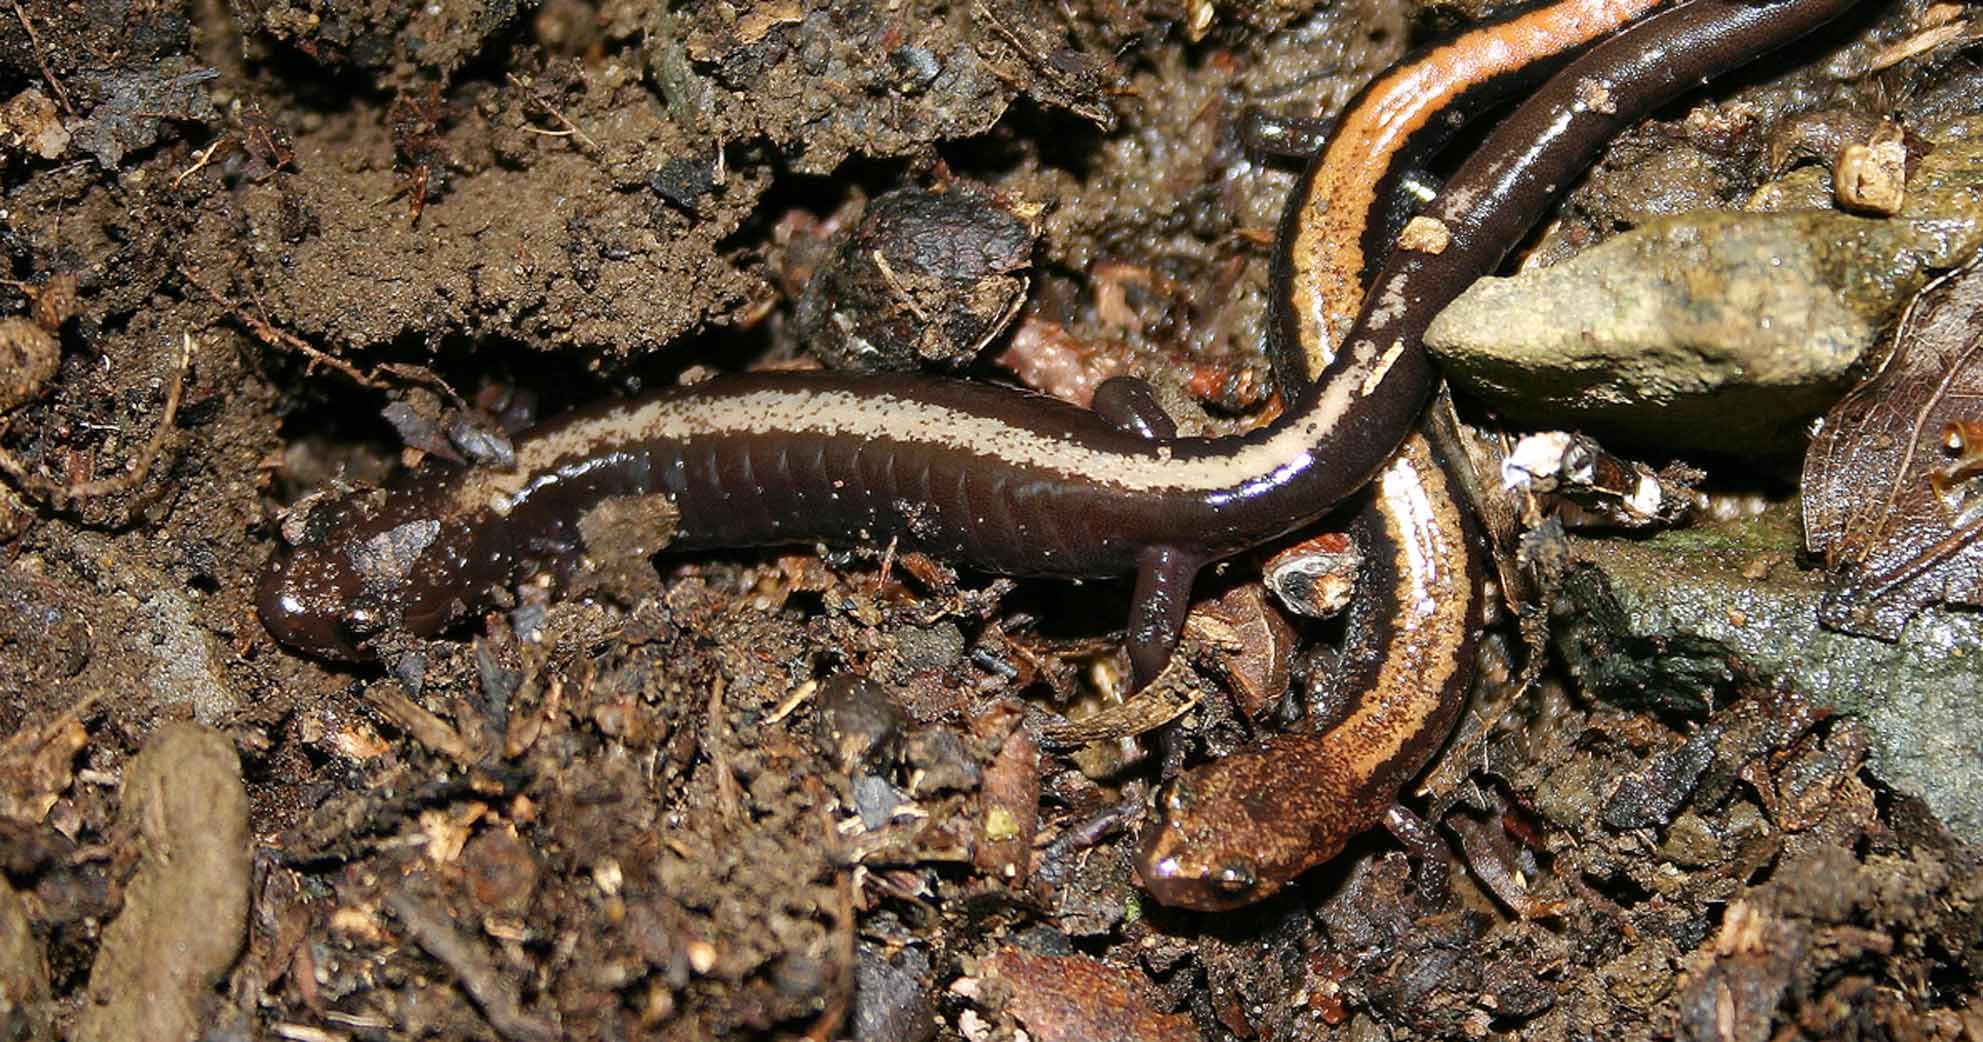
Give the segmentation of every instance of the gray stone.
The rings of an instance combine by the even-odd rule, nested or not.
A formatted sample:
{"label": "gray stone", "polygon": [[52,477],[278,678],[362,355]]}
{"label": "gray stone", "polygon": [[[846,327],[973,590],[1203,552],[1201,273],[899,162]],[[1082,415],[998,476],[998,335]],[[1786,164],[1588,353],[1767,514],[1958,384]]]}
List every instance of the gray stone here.
{"label": "gray stone", "polygon": [[[1935,270],[1957,265],[1983,245],[1983,143],[1955,138],[1920,158],[1900,214],[1888,220],[1820,210],[1772,213],[1692,213],[1650,221],[1554,267],[1478,281],[1432,324],[1425,341],[1453,382],[1515,419],[1553,427],[1594,428],[1679,448],[1772,452],[1794,446],[1804,423],[1842,393],[1905,303]],[[1771,186],[1753,201],[1763,207],[1809,196],[1790,186]]]}
{"label": "gray stone", "polygon": [[1887,785],[1920,798],[1956,834],[1971,842],[1983,841],[1983,667],[1983,614],[1930,610],[1913,619],[1897,644],[1821,629],[1815,612],[1823,593],[1822,574],[1797,567],[1798,534],[1793,511],[1778,509],[1758,520],[1665,533],[1643,541],[1571,539],[1572,560],[1554,639],[1573,670],[1594,695],[1620,704],[1705,715],[1709,698],[1744,679],[1791,686],[1817,701],[1863,719],[1877,738],[1870,768]]}

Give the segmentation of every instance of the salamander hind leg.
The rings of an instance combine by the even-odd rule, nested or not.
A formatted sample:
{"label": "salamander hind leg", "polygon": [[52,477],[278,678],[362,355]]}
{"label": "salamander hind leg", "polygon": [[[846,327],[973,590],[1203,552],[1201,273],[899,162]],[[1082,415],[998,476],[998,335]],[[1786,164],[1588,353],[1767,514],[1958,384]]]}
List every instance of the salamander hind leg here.
{"label": "salamander hind leg", "polygon": [[[1140,557],[1137,580],[1130,613],[1127,642],[1133,673],[1134,687],[1139,690],[1156,677],[1169,662],[1188,611],[1193,581],[1205,561],[1203,556],[1177,547],[1148,547]],[[1148,382],[1132,377],[1113,377],[1094,391],[1093,410],[1118,428],[1152,440],[1174,438],[1177,427],[1157,399]]]}

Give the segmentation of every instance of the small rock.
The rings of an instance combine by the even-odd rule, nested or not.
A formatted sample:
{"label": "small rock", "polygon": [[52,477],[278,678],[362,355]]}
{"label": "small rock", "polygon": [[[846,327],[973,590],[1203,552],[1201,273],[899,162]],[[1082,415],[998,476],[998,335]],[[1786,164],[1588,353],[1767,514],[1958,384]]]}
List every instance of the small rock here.
{"label": "small rock", "polygon": [[26,909],[18,894],[0,876],[0,1038],[46,1038],[47,1003],[50,996],[48,970],[40,948],[33,936]]}
{"label": "small rock", "polygon": [[1684,867],[1693,868],[1714,864],[1727,855],[1720,836],[1714,830],[1714,826],[1697,814],[1687,810],[1670,823],[1659,848],[1660,857]]}
{"label": "small rock", "polygon": [[661,586],[650,559],[669,545],[678,529],[680,515],[673,501],[662,493],[643,496],[622,496],[606,499],[579,516],[577,527],[585,548],[586,564],[570,584],[573,594],[598,589],[617,594],[627,603],[636,603],[643,597],[659,595]]}
{"label": "small rock", "polygon": [[945,669],[959,662],[965,653],[967,643],[961,629],[953,622],[946,620],[931,624],[903,626],[894,632],[904,668],[914,671]]}
{"label": "small rock", "polygon": [[1308,618],[1329,618],[1343,611],[1353,598],[1363,562],[1361,549],[1352,538],[1342,532],[1329,532],[1304,541],[1275,554],[1263,567],[1263,583],[1290,612]]}
{"label": "small rock", "polygon": [[991,192],[964,182],[953,182],[945,192],[903,188],[875,198],[860,223],[842,238],[835,253],[815,273],[796,307],[802,336],[830,366],[855,369],[916,369],[927,363],[953,367],[968,365],[1015,318],[1029,285],[1027,274],[1036,233],[1027,216]]}
{"label": "small rock", "polygon": [[476,907],[484,913],[520,917],[529,911],[541,871],[531,847],[520,839],[512,829],[496,828],[477,833],[464,847],[459,863]]}
{"label": "small rock", "polygon": [[1900,309],[1934,270],[1959,263],[1983,244],[1983,143],[1956,140],[1921,157],[1900,216],[1886,221],[1825,211],[1735,214],[1698,212],[1651,221],[1555,267],[1477,282],[1431,325],[1425,342],[1458,385],[1489,400],[1510,417],[1555,426],[1597,427],[1674,447],[1779,451],[1796,442],[1806,419],[1836,398]]}
{"label": "small rock", "polygon": [[1142,974],[1080,954],[1058,955],[1037,953],[1006,945],[983,963],[1006,997],[1005,1010],[1040,1042],[1192,1042],[1201,1037],[1189,1016],[1161,1010],[1162,995]]}
{"label": "small rock", "polygon": [[41,395],[59,368],[60,346],[54,336],[31,321],[20,317],[0,318],[0,413],[4,413]]}
{"label": "small rock", "polygon": [[926,1042],[937,1034],[936,1006],[928,980],[929,959],[922,949],[911,947],[898,952],[892,961],[875,945],[864,941],[859,947],[852,1018],[853,1037],[859,1042]]}
{"label": "small rock", "polygon": [[37,89],[29,88],[20,92],[0,108],[0,140],[13,147],[20,147],[44,159],[51,160],[59,158],[68,147],[71,136],[60,120],[56,104]]}
{"label": "small rock", "polygon": [[908,802],[902,793],[883,777],[864,773],[854,780],[853,791],[856,810],[864,826],[870,830],[879,829],[894,817],[898,809]]}
{"label": "small rock", "polygon": [[117,170],[129,153],[153,146],[159,139],[168,121],[210,124],[221,119],[206,85],[222,76],[217,68],[189,67],[186,59],[171,59],[132,73],[112,73],[102,80],[107,97],[84,118],[68,126],[73,145],[95,157],[104,170]]}
{"label": "small rock", "polygon": [[920,731],[909,738],[905,750],[905,759],[913,770],[919,772],[912,781],[913,794],[922,795],[949,790],[969,790],[978,787],[982,777],[982,770],[958,733],[948,728],[937,726]]}
{"label": "small rock", "polygon": [[840,674],[821,683],[816,699],[815,747],[842,771],[851,774],[861,767],[875,767],[896,756],[900,748],[902,734],[907,724],[907,713],[881,685],[847,674]]}
{"label": "small rock", "polygon": [[126,768],[121,816],[136,837],[136,869],[125,888],[122,911],[107,927],[90,977],[89,994],[73,1036],[81,1042],[133,1039],[191,1039],[199,1036],[221,998],[215,986],[239,952],[245,938],[251,879],[247,798],[235,749],[224,736],[195,724],[179,723],[160,727]]}
{"label": "small rock", "polygon": [[241,703],[236,688],[228,681],[214,635],[201,622],[192,604],[174,587],[161,587],[142,603],[142,617],[137,626],[124,635],[125,645],[150,660],[143,679],[158,706],[189,706],[197,720],[207,724],[224,718]]}

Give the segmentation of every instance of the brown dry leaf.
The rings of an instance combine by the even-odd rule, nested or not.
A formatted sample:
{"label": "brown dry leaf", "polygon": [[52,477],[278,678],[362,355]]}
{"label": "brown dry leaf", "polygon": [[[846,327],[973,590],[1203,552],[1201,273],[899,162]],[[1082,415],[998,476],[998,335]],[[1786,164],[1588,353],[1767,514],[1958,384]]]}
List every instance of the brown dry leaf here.
{"label": "brown dry leaf", "polygon": [[1201,1037],[1188,1016],[1158,1012],[1153,1003],[1158,993],[1154,986],[1140,975],[1084,955],[1063,956],[1034,953],[1008,945],[987,960],[987,968],[1011,991],[1007,1008],[1033,1038],[1046,1042],[1192,1042]]}
{"label": "brown dry leaf", "polygon": [[1222,656],[1221,669],[1243,714],[1255,720],[1270,711],[1286,694],[1290,686],[1292,658],[1298,638],[1292,626],[1269,601],[1267,590],[1258,584],[1242,584],[1197,609],[1225,628],[1232,638],[1227,653]]}
{"label": "brown dry leaf", "polygon": [[31,747],[21,749],[19,757],[0,760],[0,817],[27,822],[39,822],[73,782],[76,756],[88,742],[88,732],[80,720],[71,717],[51,726]]}
{"label": "brown dry leaf", "polygon": [[1038,808],[1040,796],[1040,748],[1032,734],[1020,727],[1010,732],[996,757],[983,773],[983,815],[979,825],[979,836],[973,850],[974,863],[982,870],[1010,882],[1023,882],[1030,869],[1030,855],[1038,829]]}
{"label": "brown dry leaf", "polygon": [[1803,476],[1805,533],[1808,547],[1824,559],[1830,574],[1819,614],[1824,625],[1847,632],[1896,641],[1908,619],[1934,603],[1983,606],[1983,549],[1975,540],[1983,525],[1983,479],[1973,476],[1961,451],[1950,447],[1949,433],[1983,416],[1983,273],[1971,268],[1937,280],[1916,297],[1898,331],[1894,351],[1882,370],[1835,405],[1807,454]]}

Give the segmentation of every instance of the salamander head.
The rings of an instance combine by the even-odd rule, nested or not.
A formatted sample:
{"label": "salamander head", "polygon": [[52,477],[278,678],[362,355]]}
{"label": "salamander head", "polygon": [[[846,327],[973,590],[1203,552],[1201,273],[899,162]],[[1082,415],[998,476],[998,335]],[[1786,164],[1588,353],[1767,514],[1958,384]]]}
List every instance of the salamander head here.
{"label": "salamander head", "polygon": [[1162,904],[1204,911],[1226,910],[1249,904],[1278,890],[1281,881],[1264,878],[1241,836],[1253,834],[1258,827],[1239,806],[1226,799],[1216,778],[1208,776],[1215,767],[1196,770],[1174,780],[1162,796],[1161,818],[1146,830],[1137,856],[1137,869],[1145,888]]}
{"label": "salamander head", "polygon": [[1179,776],[1161,797],[1160,819],[1146,831],[1139,848],[1137,868],[1146,889],[1163,904],[1205,911],[1229,910],[1267,898],[1308,868],[1337,854],[1350,833],[1342,827],[1342,805],[1320,790],[1328,784],[1306,768],[1297,741],[1239,753]]}
{"label": "salamander head", "polygon": [[256,607],[263,624],[276,639],[294,649],[324,659],[354,661],[369,658],[358,648],[365,622],[362,612],[349,609],[360,586],[341,555],[303,546],[280,551],[267,563],[257,588]]}
{"label": "salamander head", "polygon": [[255,602],[261,619],[272,636],[298,651],[333,661],[362,661],[375,657],[364,645],[371,639],[397,627],[427,633],[443,624],[418,625],[409,603],[420,599],[411,595],[420,585],[412,578],[423,569],[422,555],[441,529],[437,520],[398,516],[393,496],[377,489],[319,494],[299,502],[284,518],[281,530],[287,546],[268,561],[259,583]]}

